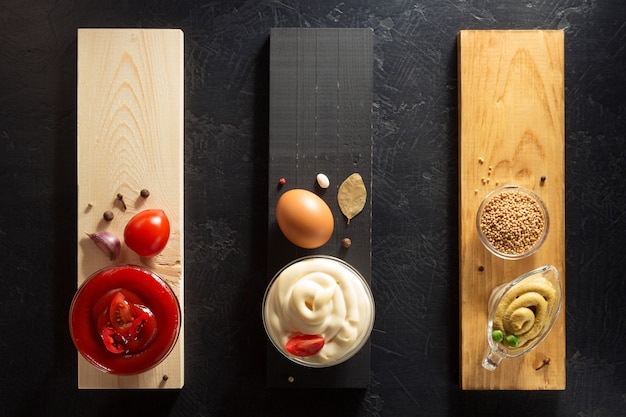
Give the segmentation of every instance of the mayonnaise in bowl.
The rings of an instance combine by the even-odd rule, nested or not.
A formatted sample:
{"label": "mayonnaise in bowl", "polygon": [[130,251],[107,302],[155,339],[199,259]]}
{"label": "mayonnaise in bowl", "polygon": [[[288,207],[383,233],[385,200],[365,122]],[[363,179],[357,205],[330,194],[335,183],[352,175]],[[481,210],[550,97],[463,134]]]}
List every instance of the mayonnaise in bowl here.
{"label": "mayonnaise in bowl", "polygon": [[291,360],[302,365],[312,367],[326,367],[336,365],[349,359],[361,349],[368,339],[373,327],[374,319],[374,301],[369,285],[358,271],[344,261],[334,257],[318,255],[296,260],[282,268],[274,277],[267,288],[263,303],[263,322],[267,335],[277,350]]}

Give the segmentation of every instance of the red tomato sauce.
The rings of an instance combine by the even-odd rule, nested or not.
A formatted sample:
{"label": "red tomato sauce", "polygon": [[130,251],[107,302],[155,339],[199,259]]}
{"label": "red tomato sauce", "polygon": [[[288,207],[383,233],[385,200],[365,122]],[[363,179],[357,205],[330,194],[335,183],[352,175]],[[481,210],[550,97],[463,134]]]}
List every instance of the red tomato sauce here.
{"label": "red tomato sauce", "polygon": [[[79,288],[72,303],[69,320],[71,336],[77,349],[91,364],[108,373],[126,375],[141,373],[154,367],[168,355],[177,340],[180,326],[180,310],[176,297],[167,284],[155,274],[139,267],[130,265],[122,265],[103,269],[92,276]],[[153,313],[156,332],[142,349],[133,349],[124,353],[112,353],[105,346],[101,333],[103,329],[101,316],[107,311],[115,294],[121,291],[129,302],[147,307]]]}

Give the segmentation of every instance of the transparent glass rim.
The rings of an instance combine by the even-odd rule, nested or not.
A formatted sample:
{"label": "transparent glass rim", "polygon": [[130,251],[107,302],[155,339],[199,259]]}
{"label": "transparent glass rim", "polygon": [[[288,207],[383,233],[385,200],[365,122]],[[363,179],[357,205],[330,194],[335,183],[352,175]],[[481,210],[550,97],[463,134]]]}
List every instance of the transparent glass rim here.
{"label": "transparent glass rim", "polygon": [[[537,252],[546,240],[549,231],[550,223],[549,214],[546,206],[542,199],[533,191],[525,187],[512,184],[507,184],[494,189],[485,196],[478,208],[476,216],[476,228],[479,239],[485,248],[494,255],[502,259],[509,260],[517,260],[526,258]],[[525,252],[518,254],[510,254],[499,251],[491,245],[481,229],[480,224],[480,218],[485,207],[491,200],[494,196],[507,191],[512,191],[526,194],[537,202],[544,217],[545,226],[542,234],[533,247]]]}
{"label": "transparent glass rim", "polygon": [[[285,357],[296,364],[311,368],[326,368],[338,365],[350,359],[360,351],[370,338],[373,328],[375,320],[375,306],[373,294],[370,285],[359,271],[345,260],[329,255],[310,255],[295,259],[283,266],[273,277],[267,286],[263,297],[262,308],[262,320],[265,332],[273,347]],[[351,271],[358,277],[369,299],[372,311],[371,317],[366,327],[367,336],[363,338],[343,355],[331,362],[321,363],[307,361],[306,358],[302,358],[288,354],[285,350],[283,346],[279,345],[272,337],[268,328],[266,318],[266,303],[270,292],[277,279],[281,273],[291,266],[302,261],[310,260],[311,259],[328,259],[337,262]]]}

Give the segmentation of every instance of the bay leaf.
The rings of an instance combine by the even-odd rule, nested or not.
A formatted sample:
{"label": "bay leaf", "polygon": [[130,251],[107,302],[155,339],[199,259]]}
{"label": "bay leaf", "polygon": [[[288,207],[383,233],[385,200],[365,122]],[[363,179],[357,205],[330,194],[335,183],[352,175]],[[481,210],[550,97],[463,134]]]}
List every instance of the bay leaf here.
{"label": "bay leaf", "polygon": [[362,211],[365,205],[367,196],[367,191],[361,175],[357,173],[352,173],[339,187],[337,197],[339,206],[342,212],[346,217],[348,222]]}

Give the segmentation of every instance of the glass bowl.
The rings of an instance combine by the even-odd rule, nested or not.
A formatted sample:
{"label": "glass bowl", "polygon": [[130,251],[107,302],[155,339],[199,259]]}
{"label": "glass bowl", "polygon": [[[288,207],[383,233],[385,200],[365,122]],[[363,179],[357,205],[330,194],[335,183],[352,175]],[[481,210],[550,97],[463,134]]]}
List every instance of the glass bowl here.
{"label": "glass bowl", "polygon": [[517,185],[505,185],[494,190],[485,197],[479,206],[476,217],[476,226],[478,235],[481,242],[489,252],[501,258],[509,260],[523,259],[533,254],[541,247],[545,240],[549,229],[549,217],[547,209],[543,202],[533,191]]}
{"label": "glass bowl", "polygon": [[549,333],[553,327],[560,311],[562,295],[558,271],[553,265],[545,265],[522,275],[511,281],[497,287],[492,291],[488,304],[487,338],[489,346],[482,363],[483,368],[494,371],[503,359],[523,356],[539,345]]}
{"label": "glass bowl", "polygon": [[315,368],[330,367],[341,363],[353,357],[366,343],[373,328],[375,312],[373,295],[367,282],[357,270],[343,260],[330,256],[316,255],[298,259],[284,266],[271,280],[264,295],[262,310],[263,323],[268,337],[276,349],[291,361],[304,366]]}
{"label": "glass bowl", "polygon": [[180,332],[181,314],[178,300],[167,283],[155,273],[135,265],[118,265],[99,270],[86,279],[76,293],[71,304],[69,315],[69,325],[71,337],[78,352],[92,365],[103,372],[118,375],[130,375],[142,373],[158,365],[172,351]]}

